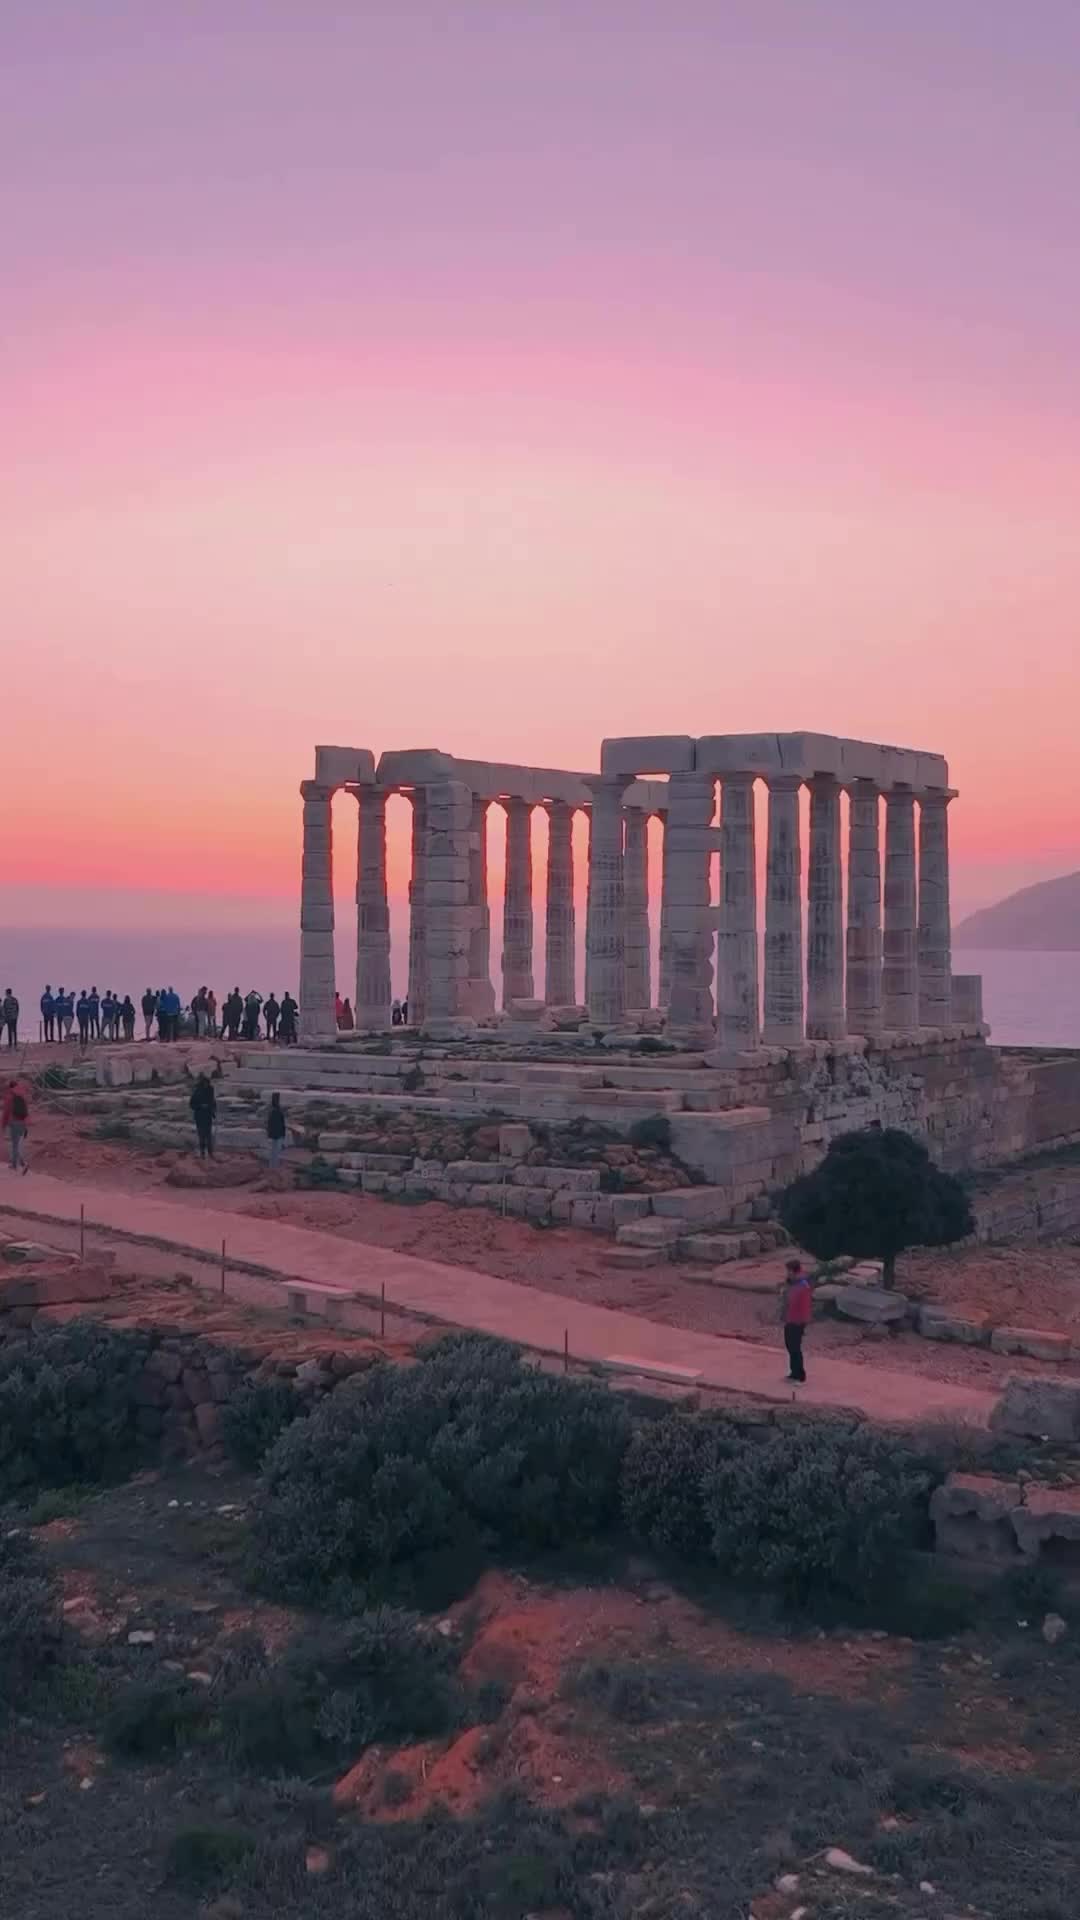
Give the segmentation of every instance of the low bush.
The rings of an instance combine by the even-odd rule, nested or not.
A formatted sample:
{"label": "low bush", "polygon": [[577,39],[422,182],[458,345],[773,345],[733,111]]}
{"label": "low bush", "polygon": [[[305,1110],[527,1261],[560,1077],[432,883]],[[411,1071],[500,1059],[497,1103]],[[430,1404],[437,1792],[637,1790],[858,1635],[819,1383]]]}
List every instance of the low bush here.
{"label": "low bush", "polygon": [[103,1730],[103,1743],[109,1752],[124,1759],[143,1760],[174,1756],[189,1746],[208,1721],[208,1708],[205,1694],[180,1675],[133,1684],[119,1694],[107,1713]]}
{"label": "low bush", "polygon": [[221,1825],[189,1827],[176,1832],[169,1846],[166,1861],[166,1876],[168,1880],[194,1893],[207,1893],[230,1881],[244,1862],[255,1852],[257,1842],[252,1835],[236,1827]]}
{"label": "low bush", "polygon": [[132,1465],[138,1449],[134,1387],[143,1356],[137,1339],[87,1321],[46,1329],[0,1347],[0,1493],[22,1494],[32,1487],[96,1483],[118,1476]]}
{"label": "low bush", "polygon": [[632,1124],[629,1130],[628,1137],[630,1144],[636,1148],[654,1148],[664,1152],[671,1152],[672,1132],[670,1119],[663,1112],[644,1116]]}
{"label": "low bush", "polygon": [[55,1665],[60,1651],[62,1631],[58,1597],[54,1582],[25,1536],[13,1533],[0,1533],[0,1713],[24,1703],[42,1677]]}
{"label": "low bush", "polygon": [[303,1773],[352,1758],[375,1740],[397,1741],[431,1736],[447,1731],[460,1717],[461,1696],[453,1673],[457,1655],[444,1639],[422,1627],[416,1616],[382,1607],[338,1627],[299,1640],[275,1666],[249,1672],[227,1688],[219,1708],[226,1747],[234,1761],[263,1770]]}
{"label": "low bush", "polygon": [[301,1397],[290,1383],[281,1379],[250,1382],[241,1387],[222,1408],[222,1437],[230,1458],[241,1467],[253,1469],[258,1468],[269,1449],[292,1422],[306,1413],[307,1409]]}
{"label": "low bush", "polygon": [[627,1448],[621,1479],[621,1504],[623,1516],[632,1533],[659,1553],[696,1561],[709,1557],[712,1534],[703,1505],[703,1481],[721,1449],[732,1446],[730,1429],[716,1419],[676,1412],[638,1426]]}
{"label": "low bush", "polygon": [[262,1580],[287,1597],[325,1599],[334,1584],[387,1592],[389,1579],[471,1539],[490,1549],[538,1551],[589,1538],[610,1526],[618,1508],[619,1473],[629,1432],[628,1414],[615,1397],[602,1388],[542,1373],[525,1365],[513,1347],[482,1336],[451,1335],[429,1348],[412,1368],[378,1365],[326,1400],[282,1435],[266,1457],[251,1514],[257,1561]]}
{"label": "low bush", "polygon": [[887,1436],[862,1427],[853,1434],[837,1426],[814,1426],[776,1429],[763,1439],[747,1440],[716,1457],[704,1480],[704,1505],[715,1560],[724,1572],[753,1585],[777,1590],[787,1603],[802,1606],[829,1599],[868,1603],[894,1580],[916,1535],[920,1503],[925,1503],[926,1477],[913,1469],[909,1453]]}

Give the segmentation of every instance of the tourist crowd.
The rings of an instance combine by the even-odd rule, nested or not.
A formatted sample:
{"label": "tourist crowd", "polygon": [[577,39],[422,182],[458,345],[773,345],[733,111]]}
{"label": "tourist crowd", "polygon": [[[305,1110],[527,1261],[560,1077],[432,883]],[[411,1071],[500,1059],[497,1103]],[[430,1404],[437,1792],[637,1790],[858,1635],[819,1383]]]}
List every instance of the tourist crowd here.
{"label": "tourist crowd", "polygon": [[[189,1037],[254,1041],[262,1038],[283,1044],[295,1044],[298,1034],[299,1004],[287,990],[279,1001],[272,991],[265,999],[253,989],[243,996],[237,986],[220,1003],[211,988],[201,987],[186,1006],[173,986],[145,989],[137,1008],[129,993],[121,997],[110,989],[100,994],[95,986],[77,992],[47,984],[40,998],[41,1036],[46,1042],[64,1042],[76,1037],[83,1047],[97,1041],[133,1041],[140,1012],[144,1039],[170,1042]],[[20,1010],[18,999],[9,987],[0,1001],[0,1025],[9,1047],[17,1046]]]}

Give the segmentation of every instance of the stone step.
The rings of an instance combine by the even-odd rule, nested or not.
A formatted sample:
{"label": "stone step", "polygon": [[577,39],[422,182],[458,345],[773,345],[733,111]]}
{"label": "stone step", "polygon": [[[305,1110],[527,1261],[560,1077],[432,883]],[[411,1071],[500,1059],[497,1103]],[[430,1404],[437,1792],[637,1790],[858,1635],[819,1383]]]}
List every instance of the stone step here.
{"label": "stone step", "polygon": [[616,1240],[619,1245],[638,1248],[661,1248],[673,1251],[680,1236],[678,1222],[656,1218],[645,1218],[627,1223],[617,1229]]}
{"label": "stone step", "polygon": [[664,1249],[644,1246],[640,1247],[616,1244],[608,1249],[603,1256],[605,1264],[611,1267],[624,1270],[636,1271],[652,1268],[662,1263],[665,1257]]}

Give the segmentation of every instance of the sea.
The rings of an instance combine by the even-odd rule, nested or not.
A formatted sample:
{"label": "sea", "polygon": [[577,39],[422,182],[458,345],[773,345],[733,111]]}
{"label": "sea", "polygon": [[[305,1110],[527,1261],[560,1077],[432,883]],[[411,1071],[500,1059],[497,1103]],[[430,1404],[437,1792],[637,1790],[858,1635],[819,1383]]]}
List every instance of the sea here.
{"label": "sea", "polygon": [[[12,986],[22,1005],[24,1037],[36,1032],[38,1002],[43,985],[109,988],[138,1000],[146,987],[174,986],[186,1002],[202,983],[212,986],[220,998],[235,985],[244,993],[254,986],[263,994],[298,988],[299,941],[295,926],[282,924],[243,929],[206,927],[185,929],[0,928],[0,993]],[[959,949],[953,955],[954,971],[983,974],[985,1012],[994,1041],[1002,1045],[1080,1048],[1080,953]],[[400,998],[406,992],[407,916],[392,914],[393,990]],[[349,993],[355,970],[355,927],[338,928],[338,977],[342,993]],[[498,942],[493,938],[493,978],[498,978]],[[542,979],[543,956],[538,943],[536,977]]]}

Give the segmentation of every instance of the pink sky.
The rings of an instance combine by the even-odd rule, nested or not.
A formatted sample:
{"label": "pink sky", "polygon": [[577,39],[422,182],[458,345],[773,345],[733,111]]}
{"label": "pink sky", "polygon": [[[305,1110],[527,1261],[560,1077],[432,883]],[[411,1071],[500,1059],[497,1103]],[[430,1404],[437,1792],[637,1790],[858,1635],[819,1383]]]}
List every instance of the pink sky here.
{"label": "pink sky", "polygon": [[6,36],[0,170],[5,293],[0,319],[4,787],[3,870],[11,918],[151,920],[168,907],[231,916],[291,910],[297,887],[299,795],[316,739],[590,768],[605,733],[817,729],[945,751],[962,796],[952,815],[957,908],[1080,864],[1076,726],[1080,608],[1080,253],[1078,228],[1080,15],[1072,0],[955,0],[870,8],[861,0],[459,0],[459,4],[132,0],[16,0]]}

